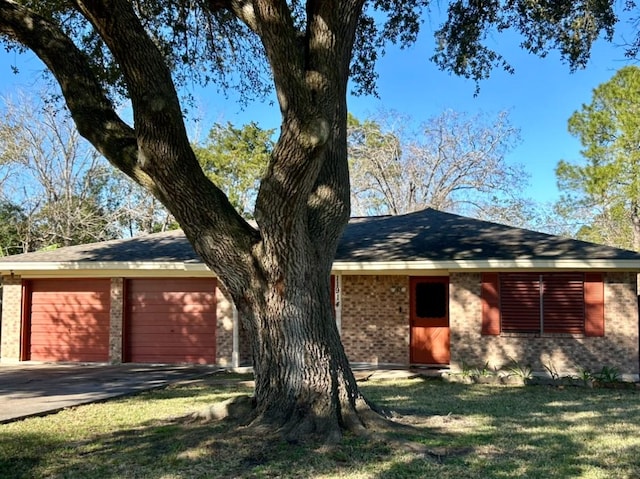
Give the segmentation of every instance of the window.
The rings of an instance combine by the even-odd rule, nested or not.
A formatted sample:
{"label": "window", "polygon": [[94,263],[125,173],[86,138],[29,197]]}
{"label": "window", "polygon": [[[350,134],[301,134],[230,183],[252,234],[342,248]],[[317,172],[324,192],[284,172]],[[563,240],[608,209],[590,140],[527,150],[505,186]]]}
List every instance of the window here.
{"label": "window", "polygon": [[418,282],[415,288],[416,316],[420,318],[441,318],[447,316],[447,304],[448,300],[447,289],[447,285],[442,282]]}
{"label": "window", "polygon": [[482,301],[483,315],[482,334],[493,335],[504,333],[567,334],[584,334],[590,336],[604,336],[604,299],[602,274],[589,273],[484,273],[482,280]]}

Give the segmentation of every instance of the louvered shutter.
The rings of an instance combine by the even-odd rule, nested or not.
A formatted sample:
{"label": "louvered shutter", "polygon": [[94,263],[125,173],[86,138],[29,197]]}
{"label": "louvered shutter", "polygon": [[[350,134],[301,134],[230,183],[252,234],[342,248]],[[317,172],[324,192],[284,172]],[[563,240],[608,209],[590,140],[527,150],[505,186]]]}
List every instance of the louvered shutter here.
{"label": "louvered shutter", "polygon": [[483,273],[481,280],[482,321],[482,327],[481,334],[486,335],[500,335],[499,289],[498,273]]}
{"label": "louvered shutter", "polygon": [[534,333],[540,332],[540,275],[536,273],[506,273],[500,275],[500,307],[503,332]]}
{"label": "louvered shutter", "polygon": [[555,273],[543,275],[543,333],[559,333],[580,334],[584,333],[585,318],[584,287],[584,273]]}
{"label": "louvered shutter", "polygon": [[585,335],[599,337],[605,335],[604,304],[604,290],[603,275],[600,273],[587,273],[585,276],[584,292],[585,312]]}

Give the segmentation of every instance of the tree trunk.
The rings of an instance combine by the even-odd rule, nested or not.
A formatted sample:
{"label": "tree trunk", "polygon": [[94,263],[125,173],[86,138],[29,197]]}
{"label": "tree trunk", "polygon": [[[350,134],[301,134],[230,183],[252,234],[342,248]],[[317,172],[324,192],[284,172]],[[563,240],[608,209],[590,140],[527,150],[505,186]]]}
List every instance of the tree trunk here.
{"label": "tree trunk", "polygon": [[[340,438],[343,430],[364,431],[368,421],[375,419],[366,401],[360,394],[341,341],[335,320],[330,285],[330,273],[337,244],[348,218],[349,198],[347,172],[331,188],[333,194],[330,201],[319,193],[302,195],[294,202],[295,195],[288,195],[289,201],[280,201],[278,189],[271,186],[274,179],[278,178],[278,171],[275,167],[263,181],[264,188],[260,191],[257,212],[262,240],[254,247],[256,271],[251,274],[251,287],[235,300],[251,341],[255,379],[255,408],[251,417],[253,423],[274,425],[289,441],[313,436],[333,442]],[[345,156],[346,144],[345,137],[338,128],[321,151],[314,154],[322,156],[323,171],[347,163],[338,161]],[[298,148],[283,148],[275,151],[275,163],[291,164],[300,153]],[[318,189],[326,188],[325,176],[335,179],[335,171],[328,175],[320,173],[318,182],[309,186]],[[299,131],[284,129],[280,144],[287,144],[288,136],[299,137]],[[336,111],[337,118],[346,114],[346,103]],[[309,197],[316,198],[315,203]]]}
{"label": "tree trunk", "polygon": [[256,386],[255,391],[256,407],[253,418],[259,422],[265,422],[280,429],[289,440],[295,440],[308,435],[317,435],[332,441],[340,438],[342,428],[355,429],[362,428],[364,424],[357,416],[356,409],[365,403],[360,395],[339,337],[334,318],[330,310],[328,276],[324,274],[313,274],[311,262],[301,258],[300,270],[312,273],[298,276],[294,268],[282,283],[264,285],[264,303],[249,311],[241,310],[242,315],[258,327],[253,336],[252,347]]}

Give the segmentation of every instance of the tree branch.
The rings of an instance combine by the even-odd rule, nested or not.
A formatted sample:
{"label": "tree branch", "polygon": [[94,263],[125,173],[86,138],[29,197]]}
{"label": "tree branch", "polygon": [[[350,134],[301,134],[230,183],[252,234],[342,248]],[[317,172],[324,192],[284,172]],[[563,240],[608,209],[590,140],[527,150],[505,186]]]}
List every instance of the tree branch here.
{"label": "tree branch", "polygon": [[152,190],[154,182],[136,166],[136,155],[137,149],[134,131],[117,115],[111,102],[91,71],[87,58],[62,31],[59,26],[11,0],[0,0],[0,32],[8,37],[32,50],[43,62],[53,74],[60,86],[68,107],[80,133],[90,141],[107,159],[137,182]]}
{"label": "tree branch", "polygon": [[113,164],[153,193],[171,210],[197,251],[211,268],[228,279],[236,292],[243,289],[250,275],[241,269],[251,269],[251,250],[258,238],[257,232],[235,211],[222,191],[207,179],[200,167],[188,141],[181,110],[170,72],[160,52],[142,26],[127,0],[76,0],[76,7],[92,24],[110,50],[123,73],[133,106],[135,130],[127,125],[117,116],[98,79],[93,73],[88,59],[54,21],[47,20],[11,0],[0,0],[0,33],[33,50],[49,68],[60,85],[79,132],[85,137]]}

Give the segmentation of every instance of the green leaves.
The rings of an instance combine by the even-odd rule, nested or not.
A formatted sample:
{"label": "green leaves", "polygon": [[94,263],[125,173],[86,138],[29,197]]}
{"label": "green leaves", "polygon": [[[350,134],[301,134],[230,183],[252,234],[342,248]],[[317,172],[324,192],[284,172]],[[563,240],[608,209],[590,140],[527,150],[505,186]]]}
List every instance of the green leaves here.
{"label": "green leaves", "polygon": [[274,144],[272,137],[274,130],[264,130],[253,122],[240,128],[235,128],[230,122],[225,125],[215,124],[210,131],[206,143],[193,148],[206,175],[226,193],[232,205],[246,218],[251,218],[254,204],[260,180],[267,166]]}
{"label": "green leaves", "polygon": [[485,40],[497,32],[509,29],[516,31],[522,37],[521,46],[531,53],[544,57],[552,50],[558,50],[572,71],[586,66],[593,42],[603,33],[607,40],[611,40],[617,18],[613,10],[613,2],[609,0],[594,1],[588,0],[561,0],[557,1],[537,0],[511,0],[504,2],[493,0],[474,1],[456,0],[449,4],[447,19],[436,33],[437,47],[432,60],[443,69],[477,81],[487,78],[493,68],[498,67],[513,73],[513,67],[501,54],[486,45]]}
{"label": "green leaves", "polygon": [[584,105],[569,118],[569,131],[580,140],[583,147],[581,151],[583,160],[579,165],[560,160],[556,170],[559,188],[563,191],[564,215],[585,216],[586,224],[578,233],[582,238],[601,241],[618,246],[640,249],[640,232],[629,226],[638,223],[637,211],[640,200],[640,68],[632,65],[621,69],[611,79],[594,90],[591,103]]}

